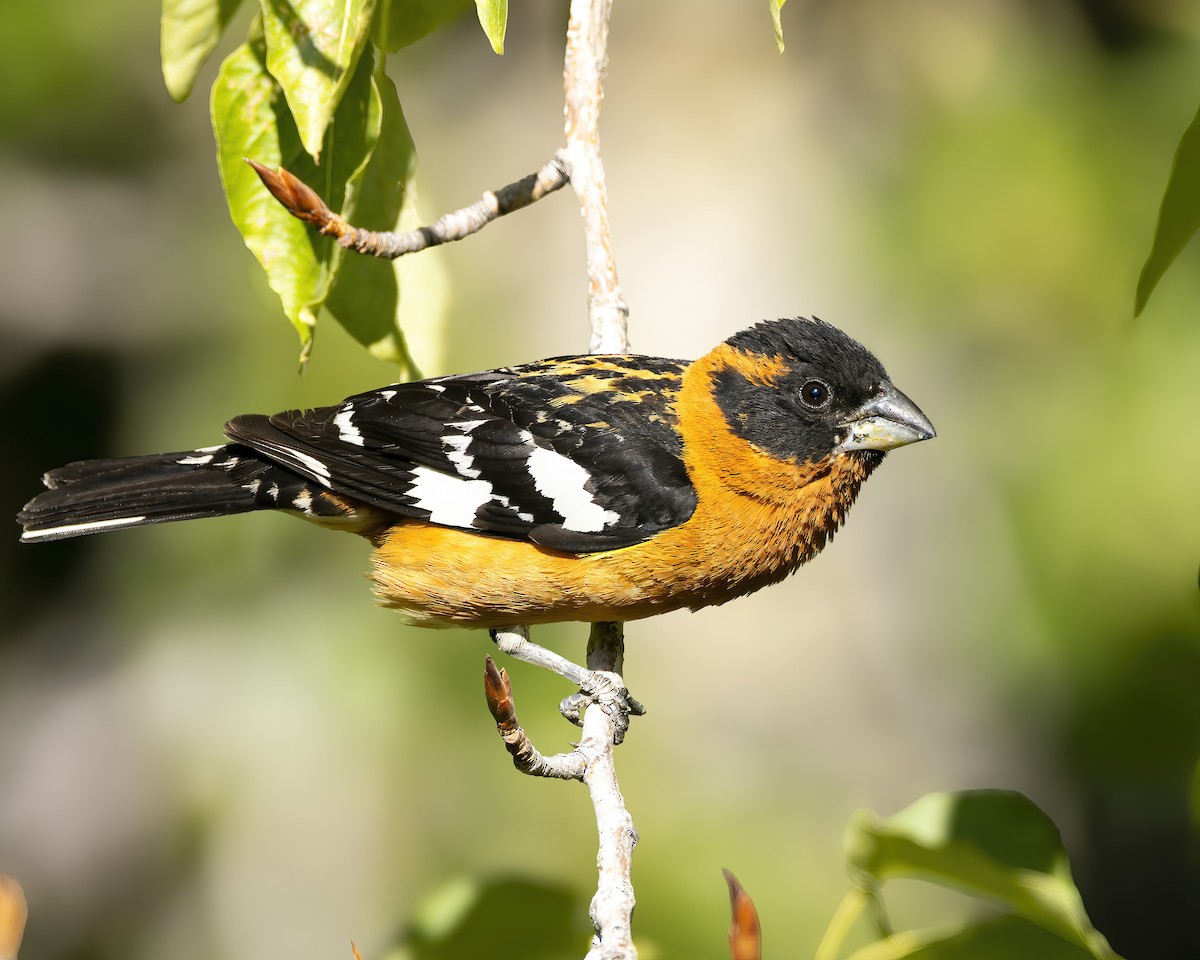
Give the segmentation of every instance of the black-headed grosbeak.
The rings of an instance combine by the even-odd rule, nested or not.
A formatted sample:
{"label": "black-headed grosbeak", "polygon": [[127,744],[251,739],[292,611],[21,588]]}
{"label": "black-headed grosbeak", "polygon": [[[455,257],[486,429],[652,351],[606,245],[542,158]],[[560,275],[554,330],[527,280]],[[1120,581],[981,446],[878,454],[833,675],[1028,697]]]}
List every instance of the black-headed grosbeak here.
{"label": "black-headed grosbeak", "polygon": [[781,580],[818,552],[843,521],[861,485],[892,448],[935,436],[933,425],[893,384],[877,359],[850,337],[823,321],[799,318],[765,322],[738,333],[695,362],[634,355],[564,357],[490,371],[396,384],[313,410],[236,417],[225,426],[228,443],[184,452],[73,463],[44,475],[45,490],[18,515],[28,543],[155,523],[268,509],[294,513],[323,526],[360,533],[375,545],[372,576],[378,601],[423,626],[506,627],[560,621],[626,621],[680,608],[718,604]]}

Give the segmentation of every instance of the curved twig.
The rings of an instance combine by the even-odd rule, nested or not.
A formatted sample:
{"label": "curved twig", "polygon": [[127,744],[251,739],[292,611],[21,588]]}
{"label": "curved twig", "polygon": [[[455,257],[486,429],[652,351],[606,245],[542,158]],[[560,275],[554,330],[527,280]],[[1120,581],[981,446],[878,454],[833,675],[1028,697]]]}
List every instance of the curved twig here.
{"label": "curved twig", "polygon": [[523,773],[537,777],[583,780],[585,775],[585,761],[579,750],[547,757],[535,747],[517,719],[511,684],[504,669],[498,668],[490,656],[485,659],[484,682],[486,699],[500,735],[513,759],[514,766]]}
{"label": "curved twig", "polygon": [[335,237],[340,245],[360,253],[386,259],[391,259],[470,236],[500,217],[529,205],[566,185],[570,179],[569,166],[563,151],[559,151],[542,169],[495,191],[488,191],[475,203],[442,216],[432,224],[408,232],[372,231],[355,227],[328,207],[315,191],[284,168],[274,170],[249,158],[245,158],[270,192],[292,216],[312,224],[323,234]]}

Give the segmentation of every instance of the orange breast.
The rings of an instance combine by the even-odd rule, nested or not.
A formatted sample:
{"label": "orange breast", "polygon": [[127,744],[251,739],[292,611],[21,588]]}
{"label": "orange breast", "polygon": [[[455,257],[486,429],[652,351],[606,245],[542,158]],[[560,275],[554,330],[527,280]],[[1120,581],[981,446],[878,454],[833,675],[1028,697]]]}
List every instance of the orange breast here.
{"label": "orange breast", "polygon": [[818,552],[842,521],[868,471],[853,457],[830,458],[816,464],[786,464],[767,456],[730,432],[709,388],[713,367],[740,359],[725,347],[689,366],[680,391],[677,411],[685,437],[684,459],[698,494],[697,510],[687,522],[628,548],[582,555],[560,553],[522,542],[489,537],[418,521],[401,521],[379,538],[372,575],[379,603],[401,610],[411,622],[432,626],[468,625],[494,627],[562,621],[632,620],[684,607],[696,608],[723,602],[782,579]]}

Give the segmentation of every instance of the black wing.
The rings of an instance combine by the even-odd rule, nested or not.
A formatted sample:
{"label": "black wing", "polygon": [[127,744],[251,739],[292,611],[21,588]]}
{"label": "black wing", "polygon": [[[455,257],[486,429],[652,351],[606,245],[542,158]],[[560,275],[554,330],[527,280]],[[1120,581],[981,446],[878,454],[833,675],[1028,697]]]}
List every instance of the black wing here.
{"label": "black wing", "polygon": [[334,407],[235,418],[225,428],[230,438],[330,489],[400,515],[531,542],[554,549],[582,553],[629,546],[688,519],[697,501],[684,465],[674,406],[687,362],[635,356],[606,357],[588,356],[561,358],[499,370],[396,385],[355,396]]}

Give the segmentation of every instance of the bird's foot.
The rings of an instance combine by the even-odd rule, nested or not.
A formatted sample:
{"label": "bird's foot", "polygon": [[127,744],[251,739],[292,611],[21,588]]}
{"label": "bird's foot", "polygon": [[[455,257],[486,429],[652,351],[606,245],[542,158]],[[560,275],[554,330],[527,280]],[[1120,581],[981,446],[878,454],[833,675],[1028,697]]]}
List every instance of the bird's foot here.
{"label": "bird's foot", "polygon": [[582,726],[582,713],[590,706],[597,705],[614,720],[614,744],[622,743],[629,726],[630,717],[645,715],[645,706],[632,697],[618,674],[607,671],[592,671],[582,683],[579,691],[563,699],[559,706],[560,713],[567,719],[578,726]]}

